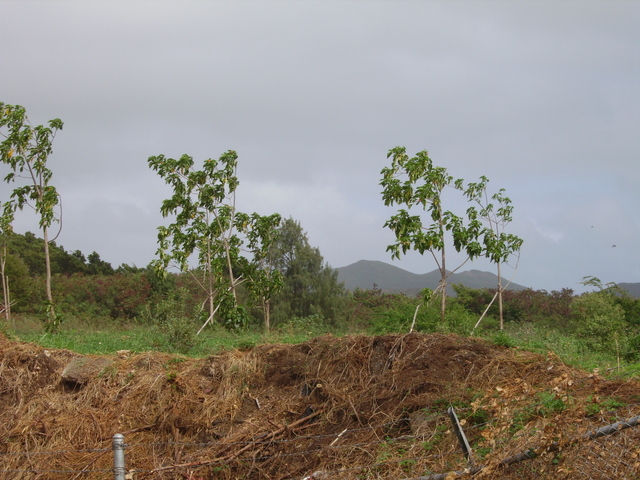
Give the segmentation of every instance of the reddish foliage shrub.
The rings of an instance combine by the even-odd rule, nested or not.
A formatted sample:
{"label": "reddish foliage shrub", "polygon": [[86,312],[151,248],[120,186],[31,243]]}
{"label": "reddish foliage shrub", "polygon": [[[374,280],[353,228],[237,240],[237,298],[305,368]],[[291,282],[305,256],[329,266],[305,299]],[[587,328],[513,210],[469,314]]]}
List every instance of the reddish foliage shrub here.
{"label": "reddish foliage shrub", "polygon": [[114,319],[132,319],[141,313],[142,309],[150,299],[151,287],[144,273],[104,275],[84,275],[79,273],[68,276],[56,276],[53,283],[54,297],[65,312],[79,316],[108,316]]}
{"label": "reddish foliage shrub", "polygon": [[[519,291],[507,290],[503,292],[503,316],[505,321],[513,321],[547,323],[551,323],[565,327],[571,313],[571,306],[574,296],[573,290],[564,288],[560,291],[554,291],[550,293],[544,290],[527,289]],[[464,306],[468,311],[477,315],[481,315],[495,294],[496,289],[472,289],[456,284],[457,302]],[[488,315],[498,317],[498,304],[496,300],[489,310]]]}

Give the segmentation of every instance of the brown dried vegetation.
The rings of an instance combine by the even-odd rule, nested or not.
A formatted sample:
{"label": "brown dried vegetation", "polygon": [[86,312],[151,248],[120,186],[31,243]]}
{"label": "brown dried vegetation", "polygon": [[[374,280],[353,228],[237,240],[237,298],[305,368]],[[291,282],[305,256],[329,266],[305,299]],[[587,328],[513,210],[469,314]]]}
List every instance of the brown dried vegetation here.
{"label": "brown dried vegetation", "polygon": [[[201,360],[158,353],[119,353],[105,370],[83,385],[63,381],[61,371],[77,354],[67,351],[47,351],[36,345],[10,341],[0,334],[0,475],[4,478],[113,478],[112,436],[117,432],[125,435],[128,478],[179,479],[300,479],[319,471],[313,478],[415,478],[433,473],[460,471],[468,466],[445,413],[448,405],[454,405],[474,451],[476,465],[485,465],[474,478],[637,478],[640,450],[640,428],[630,428],[608,445],[579,439],[584,433],[617,420],[598,411],[603,399],[615,399],[625,416],[640,415],[640,382],[611,381],[567,366],[551,353],[546,357],[520,350],[495,346],[480,340],[440,334],[334,337],[327,335],[299,345],[262,345],[246,351],[227,351]],[[534,448],[538,458],[507,467],[500,464],[503,459]],[[590,476],[589,469],[607,472],[612,464],[617,470],[604,477]],[[584,455],[592,460],[577,464]]]}

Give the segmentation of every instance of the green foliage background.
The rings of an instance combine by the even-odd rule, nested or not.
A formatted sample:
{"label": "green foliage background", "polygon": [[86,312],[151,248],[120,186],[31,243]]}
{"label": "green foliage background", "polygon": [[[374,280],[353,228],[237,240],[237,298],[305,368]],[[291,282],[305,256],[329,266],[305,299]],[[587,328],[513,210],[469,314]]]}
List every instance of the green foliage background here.
{"label": "green foliage background", "polygon": [[[197,338],[195,332],[203,322],[200,290],[193,276],[187,272],[160,276],[151,265],[144,268],[126,265],[114,268],[94,253],[85,257],[81,252],[66,252],[62,246],[52,245],[52,258],[54,297],[66,319],[59,334],[42,336],[42,323],[28,320],[39,317],[44,296],[42,285],[44,281],[39,263],[31,258],[42,253],[41,240],[30,233],[10,236],[7,264],[15,304],[13,310],[17,328],[5,323],[3,328],[27,339],[49,342],[49,346],[84,348],[81,344],[99,338],[92,349],[101,352],[113,343],[113,348],[154,349],[198,355],[214,348],[253,345],[262,341],[301,341],[316,335],[355,333],[380,334],[409,332],[415,314],[415,330],[419,332],[442,332],[483,336],[504,347],[519,346],[544,353],[550,350],[586,368],[616,366],[619,361],[633,371],[640,369],[640,299],[630,297],[615,289],[597,288],[591,292],[577,295],[570,289],[549,292],[541,290],[504,291],[505,330],[499,330],[496,307],[492,307],[475,332],[473,327],[496,291],[489,289],[476,289],[455,285],[456,297],[450,297],[444,321],[440,321],[440,308],[426,293],[420,298],[383,292],[379,289],[348,291],[337,281],[337,272],[325,263],[319,250],[311,246],[300,224],[291,218],[281,224],[281,236],[273,246],[284,287],[273,299],[272,333],[263,332],[263,310],[240,288],[239,297],[249,317],[247,329],[231,334],[215,323]],[[104,336],[118,336],[118,342]]]}

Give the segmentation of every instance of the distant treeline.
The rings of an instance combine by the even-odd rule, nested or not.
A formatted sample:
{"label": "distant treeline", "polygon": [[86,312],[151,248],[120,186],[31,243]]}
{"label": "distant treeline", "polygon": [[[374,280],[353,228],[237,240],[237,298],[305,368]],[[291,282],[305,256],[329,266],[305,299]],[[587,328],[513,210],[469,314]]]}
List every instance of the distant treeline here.
{"label": "distant treeline", "polygon": [[[144,268],[123,264],[115,268],[96,252],[86,255],[78,250],[69,252],[54,242],[50,242],[53,298],[63,315],[72,315],[88,320],[99,317],[105,317],[123,321],[138,320],[155,315],[154,306],[167,299],[179,298],[184,314],[196,318],[202,309],[203,297],[198,270],[183,272],[172,271],[165,276],[156,271],[152,262]],[[298,222],[288,218],[281,226],[279,239],[274,246],[274,262],[282,272],[284,285],[272,302],[272,320],[275,326],[292,318],[315,316],[328,325],[337,325],[344,315],[347,292],[337,280],[337,271],[326,264],[318,249],[310,246],[306,234]],[[43,292],[45,268],[43,240],[28,231],[25,235],[15,233],[4,239],[6,247],[5,272],[10,287],[11,311],[17,314],[39,314],[46,299]],[[263,314],[253,298],[240,288],[243,307],[250,311],[256,325],[261,325]]]}
{"label": "distant treeline", "polygon": [[[145,270],[124,264],[115,269],[107,262],[101,259],[99,254],[95,251],[86,256],[79,249],[68,253],[63,246],[58,245],[54,242],[50,242],[51,264],[52,274],[67,275],[79,274],[92,275],[112,275],[116,273],[129,273]],[[43,244],[43,240],[29,231],[22,235],[13,233],[7,242],[9,255],[7,259],[9,275],[17,269],[22,275],[26,272],[33,277],[45,274],[45,262]]]}

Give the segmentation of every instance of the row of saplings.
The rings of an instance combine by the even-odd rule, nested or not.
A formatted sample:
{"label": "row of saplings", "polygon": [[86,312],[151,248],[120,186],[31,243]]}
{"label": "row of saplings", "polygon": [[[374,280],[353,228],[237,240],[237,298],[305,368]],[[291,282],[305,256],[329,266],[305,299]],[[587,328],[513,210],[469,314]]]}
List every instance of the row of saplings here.
{"label": "row of saplings", "polygon": [[[455,284],[456,296],[448,300],[445,322],[441,322],[439,307],[433,299],[412,298],[401,294],[386,294],[378,289],[349,291],[339,290],[321,305],[308,304],[308,309],[279,300],[277,296],[273,299],[271,315],[273,330],[311,334],[357,332],[377,334],[407,332],[411,327],[420,332],[446,331],[466,335],[498,331],[498,310],[496,302],[485,312],[496,292],[488,289],[473,289]],[[202,308],[200,292],[192,274],[171,275],[163,281],[149,268],[143,270],[106,276],[61,276],[55,279],[56,292],[65,292],[58,305],[64,316],[81,318],[86,322],[142,323],[156,326],[176,350],[187,351],[198,342],[197,332],[206,319],[207,313]],[[621,357],[630,362],[640,360],[640,301],[611,286],[577,296],[571,289],[549,292],[538,290],[504,291],[503,316],[506,325],[528,323],[557,330],[582,339],[585,348],[619,353]],[[264,312],[247,302],[242,329],[264,328]],[[16,309],[18,313],[37,314],[37,277],[31,290],[34,294],[32,303]],[[477,320],[485,314],[479,325]],[[416,307],[424,302],[416,313]]]}

